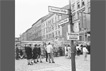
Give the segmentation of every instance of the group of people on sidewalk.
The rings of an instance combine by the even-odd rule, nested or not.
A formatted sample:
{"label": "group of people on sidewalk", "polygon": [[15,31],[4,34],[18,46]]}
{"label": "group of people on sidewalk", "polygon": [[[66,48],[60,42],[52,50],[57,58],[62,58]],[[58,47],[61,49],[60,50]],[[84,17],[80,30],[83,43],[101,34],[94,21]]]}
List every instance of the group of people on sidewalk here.
{"label": "group of people on sidewalk", "polygon": [[28,62],[28,65],[31,65],[35,63],[39,62],[38,59],[40,59],[40,64],[41,62],[42,64],[41,55],[41,50],[40,45],[35,44],[33,49],[31,46],[31,44],[26,44],[25,47],[25,51]]}
{"label": "group of people on sidewalk", "polygon": [[88,46],[84,44],[84,45],[79,44],[76,46],[76,50],[77,56],[80,56],[82,53],[84,57],[84,60],[87,60],[87,55],[89,52],[88,47],[87,49]]}
{"label": "group of people on sidewalk", "polygon": [[[42,58],[43,58],[45,52],[45,55],[46,55],[46,62],[49,62],[49,63],[56,63],[54,62],[54,55],[53,54],[54,49],[52,45],[50,42],[49,43],[42,46],[39,44],[35,44],[33,48],[32,44],[25,44],[25,54],[28,62],[28,65],[33,65],[33,64],[36,64],[38,62],[42,63]],[[17,49],[17,48],[16,49]],[[17,52],[16,52],[17,53]],[[17,55],[18,55],[18,54]],[[21,55],[20,55],[21,56]]]}
{"label": "group of people on sidewalk", "polygon": [[[75,47],[76,48],[75,53],[76,56],[79,56],[83,54],[84,58],[84,60],[87,60],[87,54],[89,53],[90,55],[90,49],[89,45],[85,44],[84,45],[82,44],[76,44]],[[65,55],[67,58],[71,58],[71,54],[72,50],[70,49],[73,48],[69,45],[67,46],[65,46]]]}
{"label": "group of people on sidewalk", "polygon": [[[26,57],[28,61],[28,65],[32,65],[37,63],[38,62],[42,63],[42,58],[45,57],[46,57],[46,62],[52,63],[56,63],[54,61],[54,53],[56,52],[56,48],[49,42],[47,45],[46,43],[42,45],[38,44],[34,44],[34,46],[31,45],[33,44],[25,44],[24,48],[25,46],[25,50],[23,53],[21,49],[20,52],[16,47],[16,56],[17,54],[16,58],[18,58],[19,56],[20,55],[20,58],[24,57],[22,56],[26,56]],[[76,48],[75,52],[76,56],[80,56],[82,53],[84,56],[84,60],[87,60],[87,55],[89,52],[88,48],[86,47],[89,45],[76,44],[75,47]],[[65,55],[67,58],[71,58],[71,54],[72,50],[71,49],[71,45],[66,45],[68,46],[65,46],[64,50],[65,48]],[[18,56],[18,54],[19,51],[20,54]]]}

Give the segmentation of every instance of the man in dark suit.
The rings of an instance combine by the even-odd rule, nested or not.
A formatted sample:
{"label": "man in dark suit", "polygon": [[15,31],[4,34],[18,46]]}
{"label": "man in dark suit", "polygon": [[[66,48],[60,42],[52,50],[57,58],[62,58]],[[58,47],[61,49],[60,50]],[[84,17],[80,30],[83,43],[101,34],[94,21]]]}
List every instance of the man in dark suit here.
{"label": "man in dark suit", "polygon": [[37,60],[37,44],[35,44],[33,50],[33,57],[34,63],[37,63],[36,58]]}
{"label": "man in dark suit", "polygon": [[17,44],[16,46],[16,60],[20,59],[19,58],[19,49]]}
{"label": "man in dark suit", "polygon": [[37,47],[37,55],[38,53],[37,58],[37,62],[39,62],[38,60],[40,57],[40,63],[42,63],[41,56],[41,48],[39,44]]}
{"label": "man in dark suit", "polygon": [[28,64],[28,65],[32,65],[31,58],[32,60],[32,53],[31,44],[30,44],[26,46],[25,47],[25,51],[27,56]]}

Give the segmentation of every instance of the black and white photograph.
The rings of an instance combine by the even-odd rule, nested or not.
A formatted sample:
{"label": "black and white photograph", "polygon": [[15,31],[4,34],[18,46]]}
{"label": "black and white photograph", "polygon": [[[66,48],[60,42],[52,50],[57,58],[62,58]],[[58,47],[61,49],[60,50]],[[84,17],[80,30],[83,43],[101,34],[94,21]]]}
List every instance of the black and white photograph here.
{"label": "black and white photograph", "polygon": [[15,71],[91,71],[91,26],[91,0],[15,0],[15,47],[14,45],[15,51]]}

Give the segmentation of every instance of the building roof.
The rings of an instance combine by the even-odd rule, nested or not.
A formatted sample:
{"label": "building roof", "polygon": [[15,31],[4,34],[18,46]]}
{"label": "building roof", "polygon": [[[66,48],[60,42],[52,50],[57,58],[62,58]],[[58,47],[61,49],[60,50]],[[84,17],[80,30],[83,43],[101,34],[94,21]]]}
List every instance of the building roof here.
{"label": "building roof", "polygon": [[49,18],[53,15],[55,15],[53,13],[49,13],[49,14],[43,17],[42,22],[43,22]]}
{"label": "building roof", "polygon": [[[38,22],[40,21],[43,22],[49,18],[53,15],[56,14],[51,12],[50,13],[42,17],[35,22],[32,26],[33,26]],[[68,9],[69,9],[69,5],[67,5],[61,8]],[[29,31],[32,27],[28,29],[23,33],[23,34]]]}
{"label": "building roof", "polygon": [[36,21],[32,26],[34,26],[37,22],[42,21],[43,17],[42,17]]}

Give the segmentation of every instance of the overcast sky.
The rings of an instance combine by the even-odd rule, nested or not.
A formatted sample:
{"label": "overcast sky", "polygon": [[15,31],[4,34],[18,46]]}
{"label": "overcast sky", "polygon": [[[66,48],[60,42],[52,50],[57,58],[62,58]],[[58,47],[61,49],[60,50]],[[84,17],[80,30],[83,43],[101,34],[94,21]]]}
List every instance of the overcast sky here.
{"label": "overcast sky", "polygon": [[15,37],[19,37],[19,35],[26,31],[26,30],[32,26],[32,24],[36,22],[37,20],[46,15],[49,13],[48,10],[48,6],[63,7],[64,7],[64,6],[69,4],[69,0],[15,0]]}

